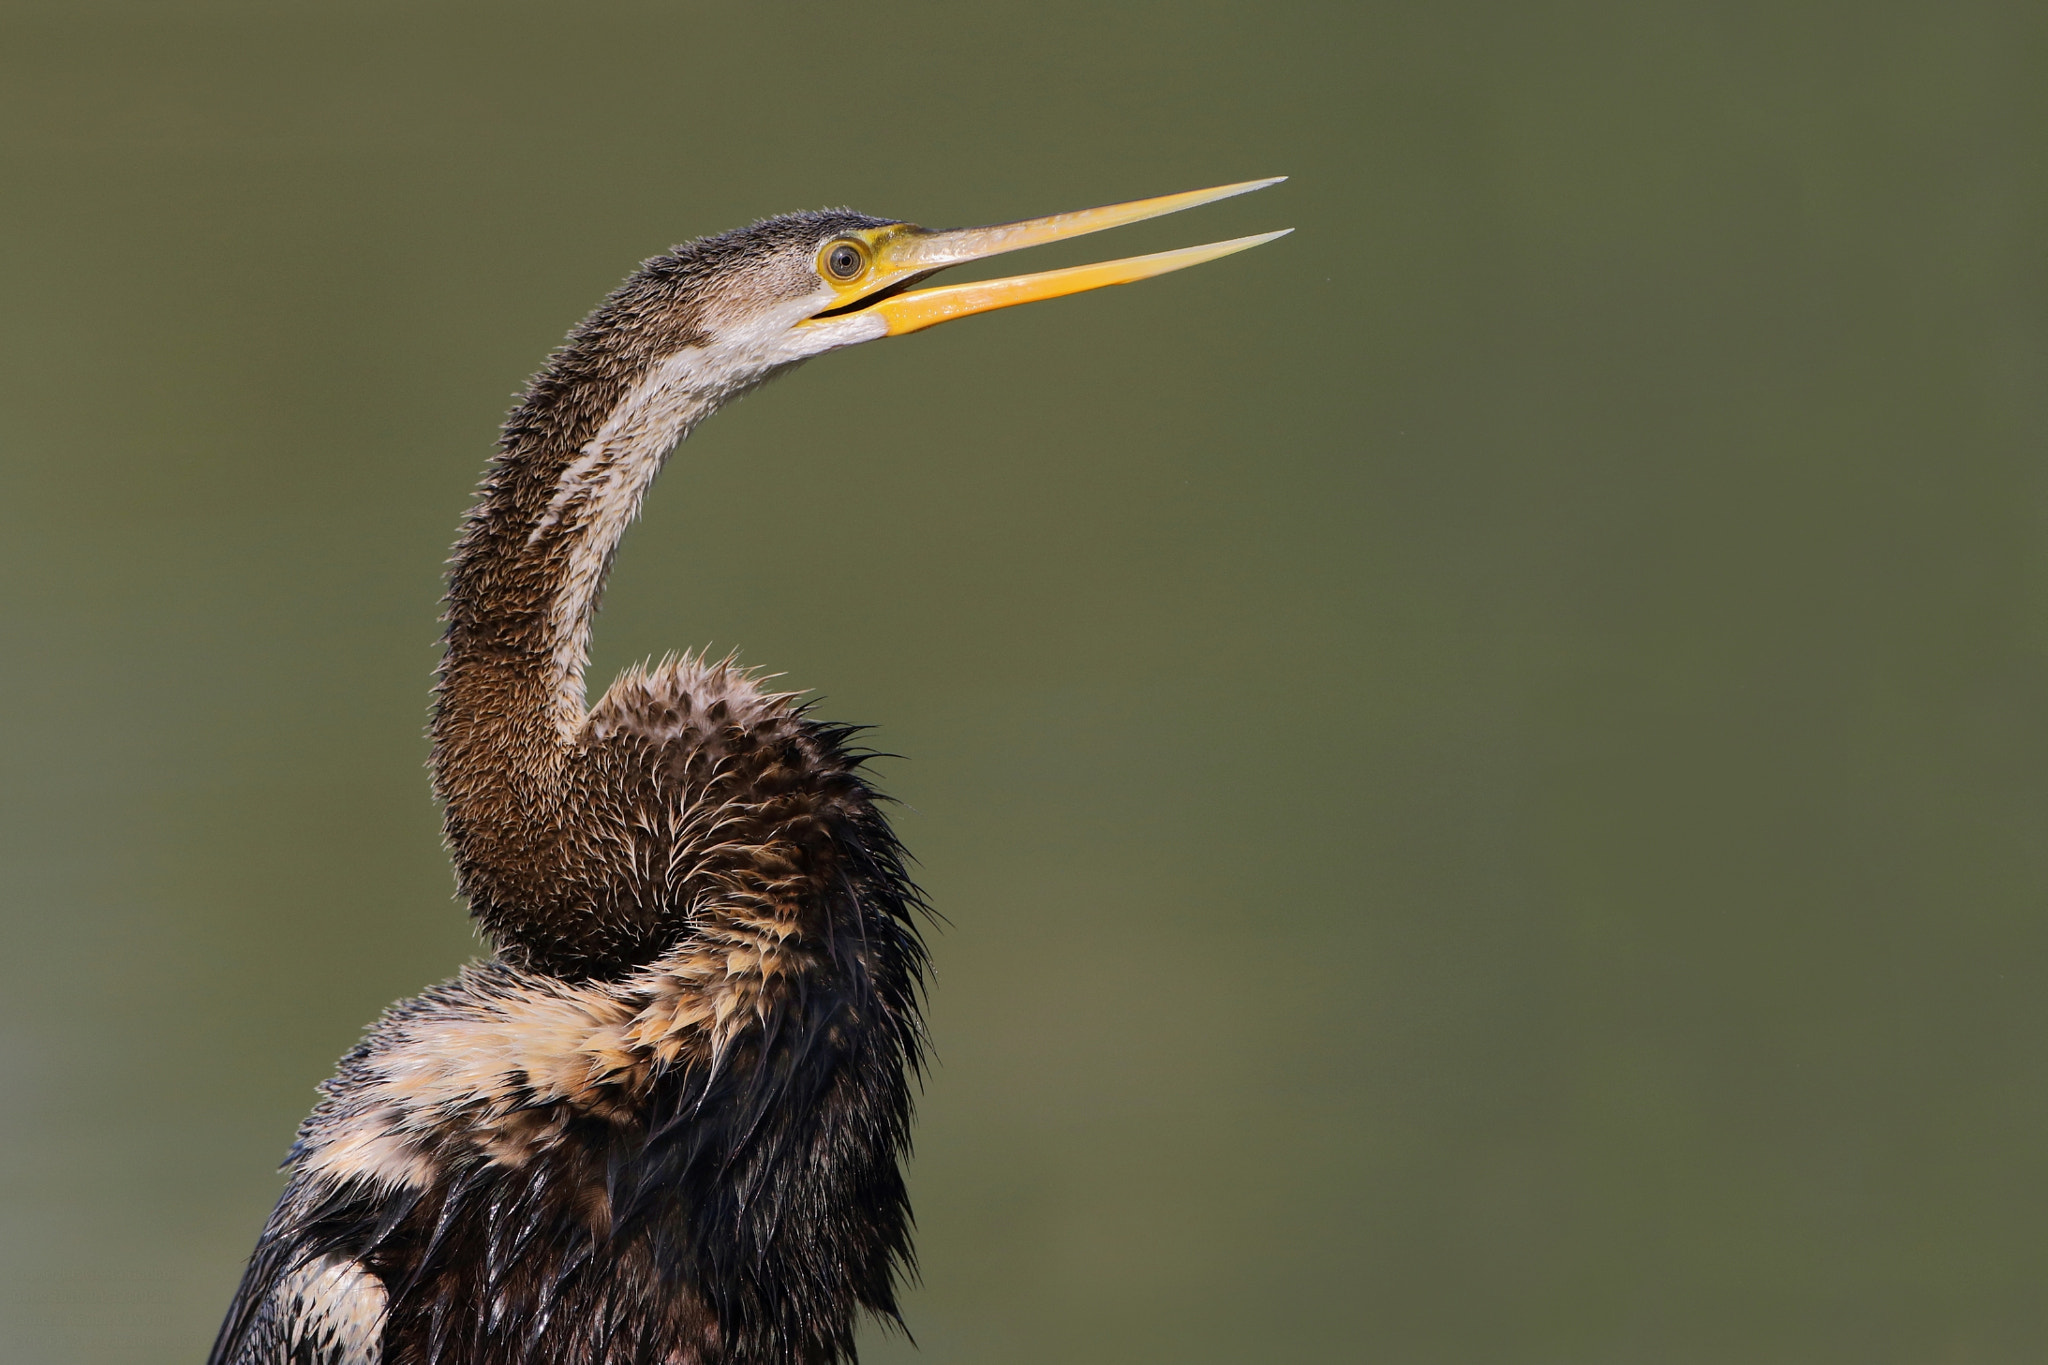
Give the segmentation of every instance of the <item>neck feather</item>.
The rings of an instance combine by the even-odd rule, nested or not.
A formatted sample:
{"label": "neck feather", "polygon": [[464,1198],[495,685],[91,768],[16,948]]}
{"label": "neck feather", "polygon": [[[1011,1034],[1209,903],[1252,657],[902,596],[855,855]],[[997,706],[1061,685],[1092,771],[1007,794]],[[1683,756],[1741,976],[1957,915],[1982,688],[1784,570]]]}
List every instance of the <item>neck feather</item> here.
{"label": "neck feather", "polygon": [[616,548],[672,448],[728,396],[717,387],[695,383],[691,363],[702,351],[686,351],[658,361],[620,392],[586,438],[576,443],[548,439],[552,426],[523,411],[516,414],[452,558],[442,712],[461,709],[451,684],[472,666],[517,676],[547,697],[546,715],[531,716],[566,742],[580,729],[585,713],[584,679],[591,626]]}
{"label": "neck feather", "polygon": [[435,786],[463,890],[488,925],[520,910],[535,888],[559,883],[569,851],[561,845],[581,799],[577,755],[587,714],[584,684],[591,624],[618,544],[673,446],[740,387],[705,373],[706,349],[694,345],[631,367],[601,351],[580,353],[572,341],[515,411],[451,559],[444,655],[432,728]]}
{"label": "neck feather", "polygon": [[801,295],[732,319],[666,279],[669,263],[656,262],[629,281],[575,331],[515,408],[451,559],[444,654],[432,727],[435,786],[460,883],[473,911],[504,947],[504,930],[569,907],[599,870],[569,845],[600,821],[597,805],[618,803],[590,754],[584,681],[591,625],[616,549],[672,447],[721,405],[811,355],[881,335],[880,319],[858,313],[798,332],[795,327],[819,302]]}

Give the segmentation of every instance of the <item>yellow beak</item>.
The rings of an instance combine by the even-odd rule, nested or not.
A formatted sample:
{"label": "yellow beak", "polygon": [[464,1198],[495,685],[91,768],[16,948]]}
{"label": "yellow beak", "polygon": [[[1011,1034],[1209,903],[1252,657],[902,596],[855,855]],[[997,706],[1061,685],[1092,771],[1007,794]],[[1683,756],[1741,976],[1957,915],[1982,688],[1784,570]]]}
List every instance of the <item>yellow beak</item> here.
{"label": "yellow beak", "polygon": [[1046,272],[903,292],[901,288],[942,268],[1165,215],[1270,186],[1286,178],[1275,177],[998,225],[939,231],[903,224],[877,230],[867,239],[873,261],[860,279],[849,283],[849,301],[831,312],[870,312],[886,320],[889,335],[901,335],[972,314],[1156,276],[1218,258],[1287,235],[1288,229],[1199,246]]}

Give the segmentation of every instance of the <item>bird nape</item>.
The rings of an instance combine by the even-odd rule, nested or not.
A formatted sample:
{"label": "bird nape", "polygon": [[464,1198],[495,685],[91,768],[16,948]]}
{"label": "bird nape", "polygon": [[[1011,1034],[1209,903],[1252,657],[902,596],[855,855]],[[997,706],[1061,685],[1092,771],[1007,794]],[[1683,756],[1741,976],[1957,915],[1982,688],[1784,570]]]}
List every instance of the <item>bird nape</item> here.
{"label": "bird nape", "polygon": [[590,626],[616,546],[672,447],[721,404],[813,355],[971,314],[1162,274],[1271,240],[1280,232],[1035,275],[915,289],[944,267],[1201,205],[1278,182],[1263,180],[990,227],[942,231],[840,211],[793,214],[685,245],[645,263],[570,334],[514,408],[454,551],[432,734],[434,781],[460,889],[494,952],[445,983],[390,1008],[341,1062],[289,1152],[285,1190],[261,1235],[210,1357],[213,1365],[803,1365],[851,1359],[860,1312],[897,1320],[896,1281],[912,1264],[909,1206],[901,1173],[922,1046],[920,902],[848,727],[824,722],[731,663],[686,657],[624,674],[589,708],[583,686]]}

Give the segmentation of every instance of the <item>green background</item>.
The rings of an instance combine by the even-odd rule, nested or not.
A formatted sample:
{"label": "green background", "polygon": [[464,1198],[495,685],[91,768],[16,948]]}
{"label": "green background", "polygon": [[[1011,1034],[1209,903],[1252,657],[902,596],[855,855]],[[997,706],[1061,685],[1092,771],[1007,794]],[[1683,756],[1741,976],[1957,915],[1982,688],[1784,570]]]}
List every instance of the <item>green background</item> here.
{"label": "green background", "polygon": [[2010,3],[961,4],[10,4],[0,7],[0,1298],[0,1358],[23,1365],[194,1361],[208,1344],[316,1083],[376,1011],[476,952],[449,881],[421,764],[442,557],[512,392],[566,329],[642,256],[768,213],[834,204],[950,227],[1285,172],[1285,187],[1029,258],[1032,269],[1294,225],[1293,238],[1187,274],[831,356],[718,417],[679,453],[620,557],[592,676],[674,646],[734,646],[877,732],[904,833],[940,910],[931,1078],[913,1171],[925,1278],[906,1303],[922,1352],[871,1332],[875,1362],[2004,1362],[2048,1358],[2048,65],[2048,6]]}

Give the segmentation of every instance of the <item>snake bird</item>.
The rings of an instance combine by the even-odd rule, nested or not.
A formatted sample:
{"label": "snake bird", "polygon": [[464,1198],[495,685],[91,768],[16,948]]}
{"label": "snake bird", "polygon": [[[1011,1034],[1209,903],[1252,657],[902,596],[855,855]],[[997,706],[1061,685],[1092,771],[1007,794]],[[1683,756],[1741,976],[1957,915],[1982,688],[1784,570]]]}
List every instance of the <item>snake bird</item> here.
{"label": "snake bird", "polygon": [[687,655],[628,670],[591,706],[583,683],[592,620],[619,541],[673,447],[718,407],[812,356],[981,312],[1159,275],[1257,245],[1281,233],[1009,278],[917,288],[943,268],[1193,207],[1277,183],[1261,180],[1006,224],[945,231],[840,210],[794,213],[688,243],[647,261],[568,335],[513,408],[452,553],[431,733],[433,783],[459,888],[491,951],[450,980],[389,1008],[340,1062],[288,1152],[285,1187],[259,1238],[210,1356],[211,1365],[824,1365],[852,1359],[863,1313],[900,1327],[896,1290],[914,1260],[903,1163],[922,1052],[923,906],[850,726],[827,723],[735,662]]}

